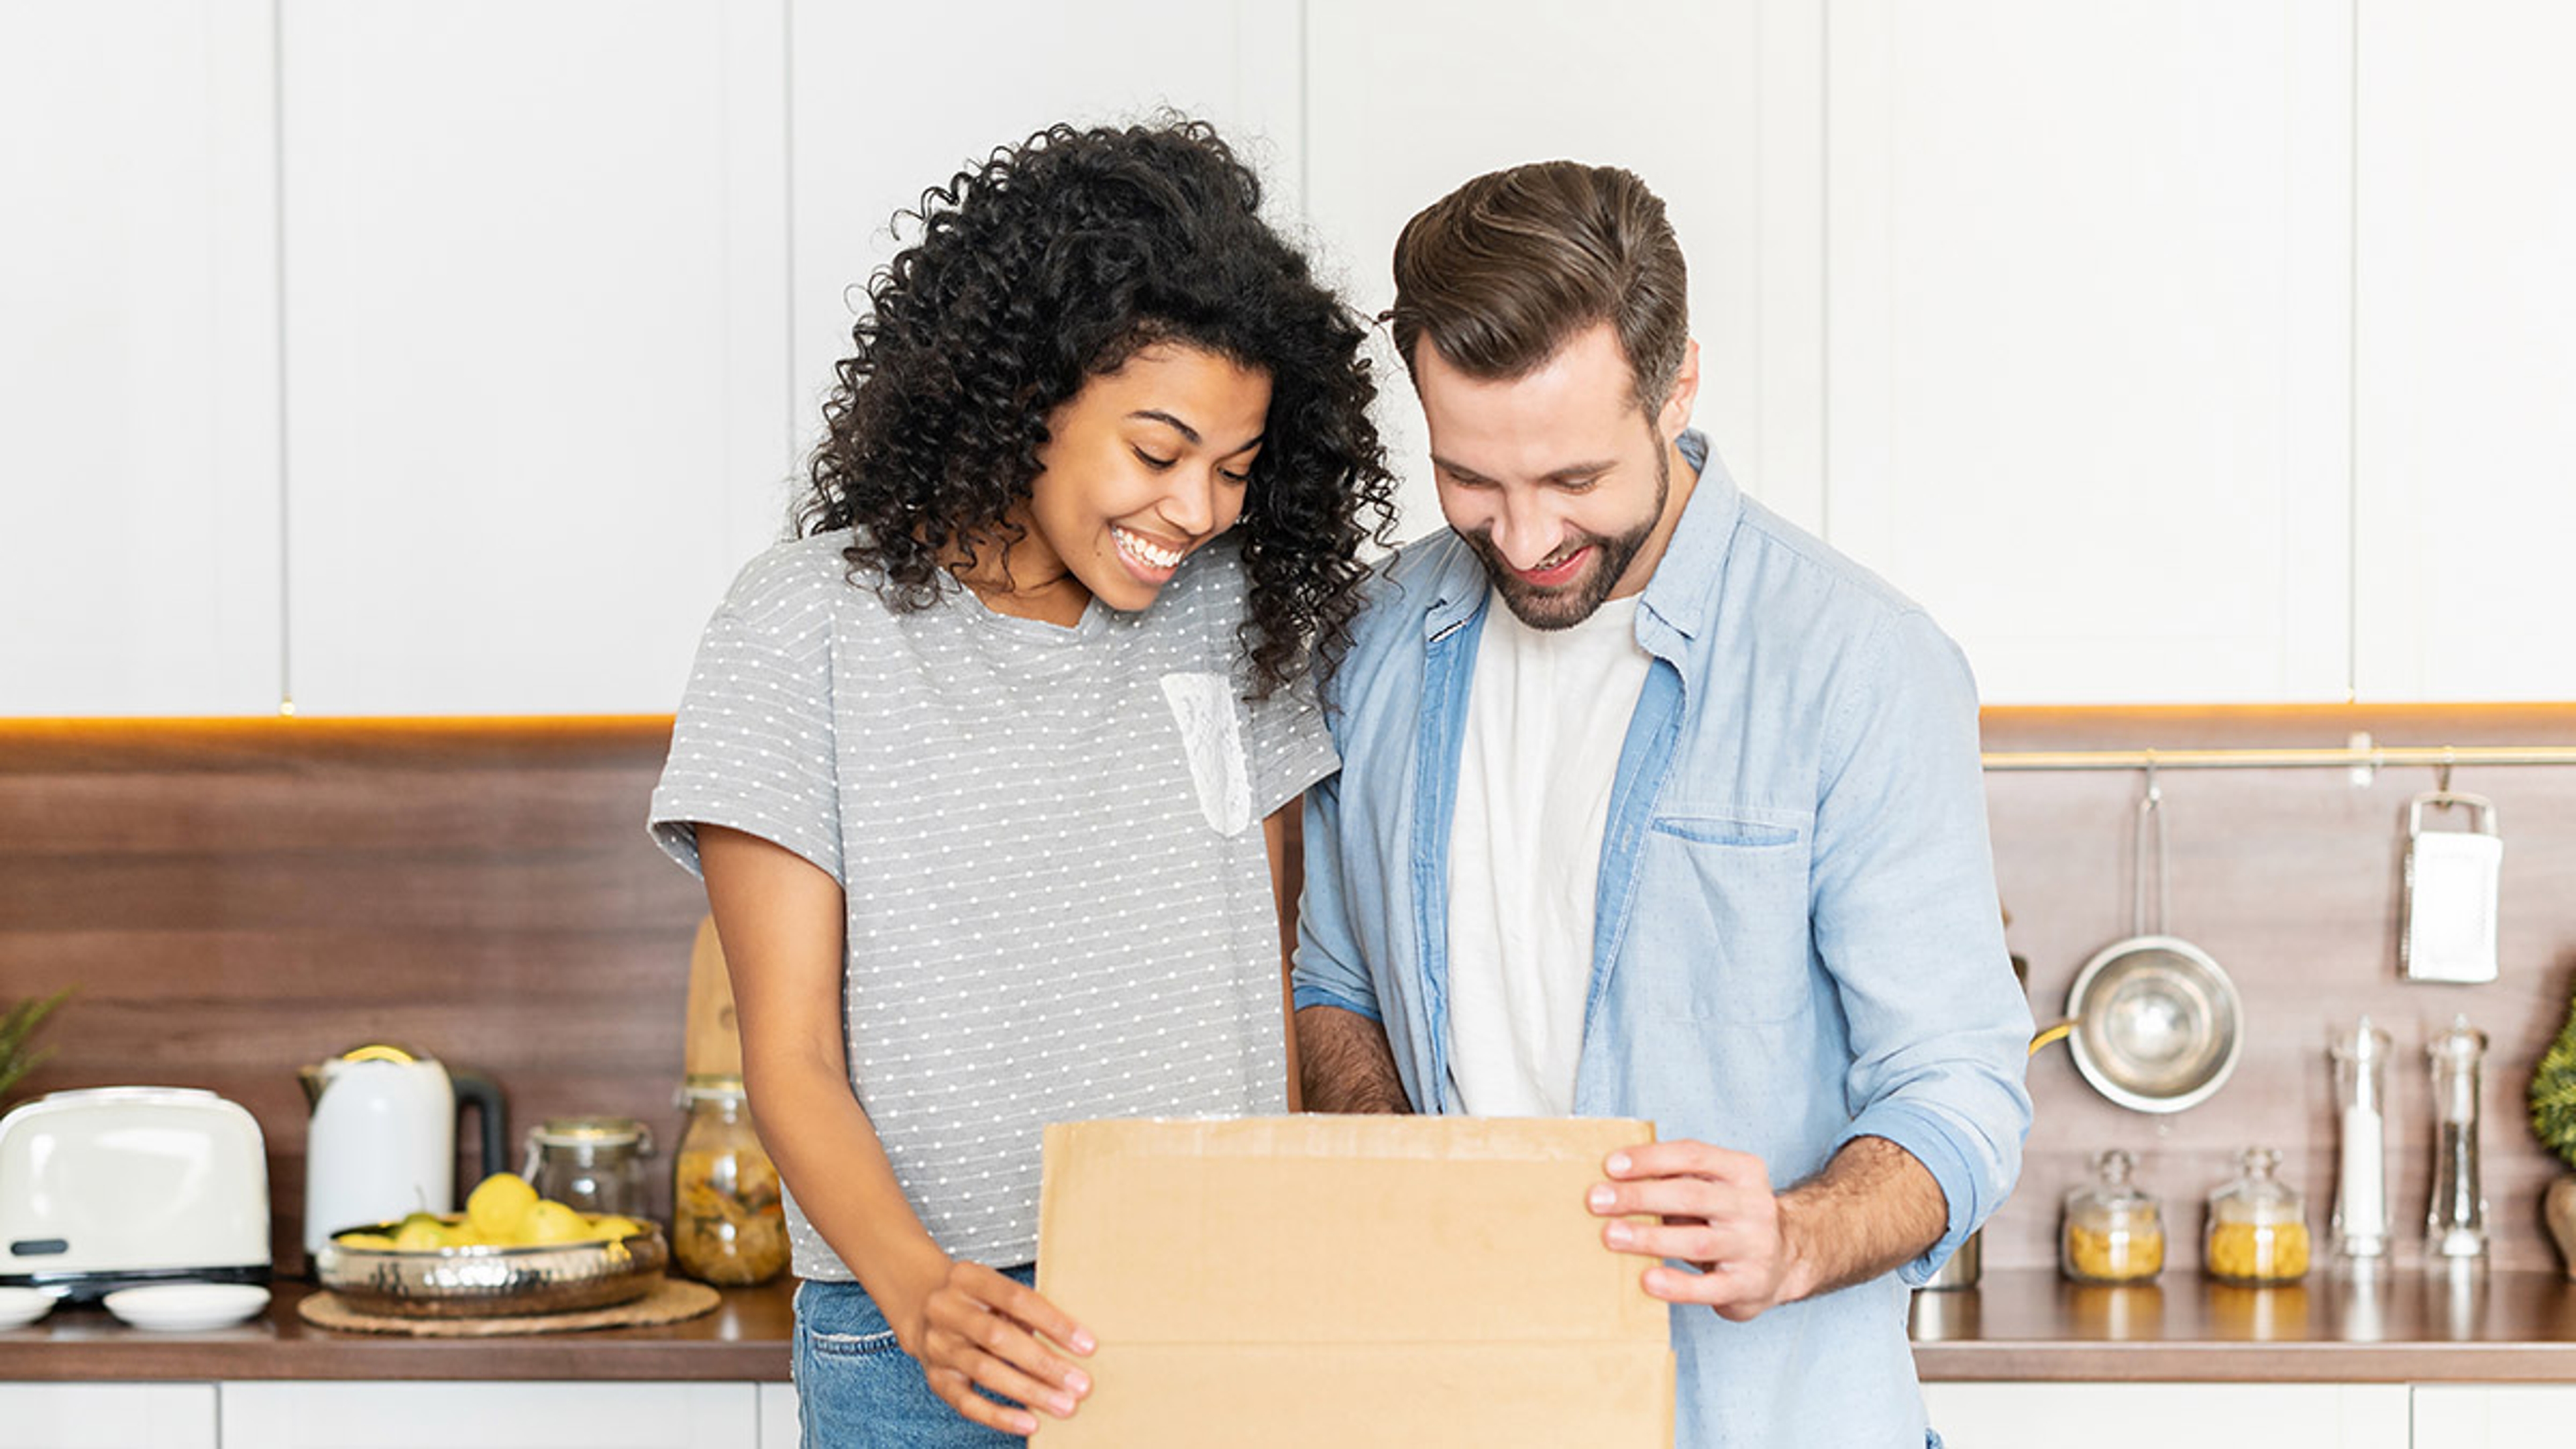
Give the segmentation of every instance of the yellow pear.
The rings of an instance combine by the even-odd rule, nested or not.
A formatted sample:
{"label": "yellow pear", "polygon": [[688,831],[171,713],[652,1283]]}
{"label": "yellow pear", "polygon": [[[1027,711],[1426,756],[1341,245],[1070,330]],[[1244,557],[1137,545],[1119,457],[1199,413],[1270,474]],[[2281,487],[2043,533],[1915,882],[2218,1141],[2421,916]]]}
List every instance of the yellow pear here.
{"label": "yellow pear", "polygon": [[466,1202],[466,1216],[473,1228],[489,1241],[499,1243],[514,1241],[519,1237],[524,1217],[539,1200],[535,1189],[516,1173],[502,1172],[487,1177],[472,1190]]}
{"label": "yellow pear", "polygon": [[420,1214],[411,1219],[405,1220],[392,1239],[393,1248],[403,1252],[437,1251],[447,1246],[446,1229],[435,1219]]}

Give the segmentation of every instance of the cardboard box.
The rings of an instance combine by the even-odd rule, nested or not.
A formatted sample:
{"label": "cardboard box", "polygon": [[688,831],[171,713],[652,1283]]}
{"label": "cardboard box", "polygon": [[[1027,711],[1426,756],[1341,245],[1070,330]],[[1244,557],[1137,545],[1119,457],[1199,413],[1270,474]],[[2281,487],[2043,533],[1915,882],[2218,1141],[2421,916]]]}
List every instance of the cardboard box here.
{"label": "cardboard box", "polygon": [[1097,1336],[1092,1393],[1070,1421],[1042,1418],[1036,1442],[1051,1449],[1294,1446],[1581,1445],[1585,1449],[1670,1449],[1675,1369],[1666,1307],[1639,1286],[1645,1259],[1608,1251],[1584,1199],[1609,1151],[1652,1139],[1650,1125],[1621,1119],[1519,1119],[1316,1116],[1232,1120],[1097,1121],[1052,1125],[1045,1134],[1038,1287]]}

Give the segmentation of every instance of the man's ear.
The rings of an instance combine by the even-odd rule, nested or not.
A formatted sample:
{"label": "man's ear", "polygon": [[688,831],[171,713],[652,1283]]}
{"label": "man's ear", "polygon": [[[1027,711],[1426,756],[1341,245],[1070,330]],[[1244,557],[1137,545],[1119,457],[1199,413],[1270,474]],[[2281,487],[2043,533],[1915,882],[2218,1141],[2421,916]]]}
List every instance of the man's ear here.
{"label": "man's ear", "polygon": [[1686,343],[1685,352],[1670,392],[1657,416],[1657,432],[1669,442],[1688,426],[1700,380],[1698,343],[1692,339]]}

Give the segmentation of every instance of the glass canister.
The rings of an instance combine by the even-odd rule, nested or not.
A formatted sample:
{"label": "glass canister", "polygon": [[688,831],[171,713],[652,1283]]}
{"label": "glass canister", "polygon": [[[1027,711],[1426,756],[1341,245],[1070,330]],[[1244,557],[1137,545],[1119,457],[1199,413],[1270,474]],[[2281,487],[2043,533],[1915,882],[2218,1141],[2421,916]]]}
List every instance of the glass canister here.
{"label": "glass canister", "polygon": [[2211,1277],[2236,1285],[2261,1286],[2294,1282],[2306,1275],[2311,1245],[2301,1194],[2277,1179],[2278,1150],[2254,1146],[2241,1153],[2241,1175],[2210,1194],[2203,1265]]}
{"label": "glass canister", "polygon": [[2134,1159],[2125,1150],[2111,1149],[2101,1153],[2096,1163],[2097,1182],[2071,1191],[2065,1197],[2061,1238],[2061,1267],[2065,1277],[2080,1283],[2119,1284],[2152,1279],[2162,1268],[2165,1255],[2165,1228],[2159,1201],[2130,1182]]}
{"label": "glass canister", "polygon": [[750,1123],[742,1081],[738,1075],[692,1075],[678,1098],[689,1114],[675,1159],[672,1246],[674,1266],[685,1275],[719,1286],[743,1286],[769,1281],[787,1268],[790,1255],[778,1174]]}
{"label": "glass canister", "polygon": [[521,1173],[541,1198],[550,1198],[582,1212],[640,1217],[647,1215],[645,1161],[654,1152],[649,1130],[636,1119],[604,1116],[549,1118],[527,1132],[525,1164]]}

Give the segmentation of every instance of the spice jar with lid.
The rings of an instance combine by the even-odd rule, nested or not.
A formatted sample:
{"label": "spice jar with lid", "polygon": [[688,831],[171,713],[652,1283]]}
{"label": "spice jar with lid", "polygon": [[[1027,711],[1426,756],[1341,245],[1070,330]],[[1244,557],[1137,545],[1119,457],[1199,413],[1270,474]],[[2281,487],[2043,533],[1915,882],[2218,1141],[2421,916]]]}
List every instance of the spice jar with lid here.
{"label": "spice jar with lid", "polygon": [[548,1118],[526,1134],[526,1160],[521,1174],[543,1198],[554,1199],[582,1212],[642,1217],[648,1212],[644,1163],[653,1153],[652,1135],[642,1122],[629,1118],[598,1116]]}
{"label": "spice jar with lid", "polygon": [[672,1244],[673,1266],[686,1275],[720,1286],[744,1286],[768,1281],[787,1268],[790,1257],[778,1174],[749,1122],[742,1080],[738,1075],[692,1075],[679,1096],[690,1115],[675,1158]]}
{"label": "spice jar with lid", "polygon": [[2210,1194],[2203,1264],[2210,1276],[2224,1282],[2253,1286],[2295,1282],[2306,1274],[2310,1257],[2310,1237],[2301,1194],[2275,1177],[2280,1153],[2270,1147],[2250,1147],[2241,1154],[2241,1175]]}
{"label": "spice jar with lid", "polygon": [[2061,1239],[2061,1267],[2065,1276],[2075,1282],[2113,1284],[2151,1280],[2162,1268],[2165,1255],[2165,1230],[2159,1201],[2130,1182],[2134,1159],[2123,1149],[2105,1150],[2096,1161],[2097,1182],[2070,1191],[2065,1198]]}

